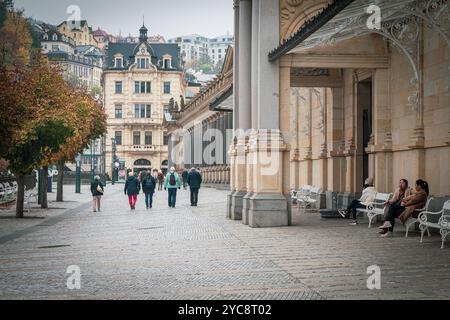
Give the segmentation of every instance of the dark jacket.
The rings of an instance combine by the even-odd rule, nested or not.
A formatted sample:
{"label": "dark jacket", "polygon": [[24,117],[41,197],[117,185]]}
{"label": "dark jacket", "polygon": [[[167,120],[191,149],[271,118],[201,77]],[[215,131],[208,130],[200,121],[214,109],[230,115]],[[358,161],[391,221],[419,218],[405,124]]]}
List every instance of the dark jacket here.
{"label": "dark jacket", "polygon": [[202,182],[202,178],[200,173],[196,171],[190,171],[187,177],[187,182],[191,188],[200,188],[200,186]]}
{"label": "dark jacket", "polygon": [[184,182],[185,182],[188,176],[188,171],[186,170],[185,169],[182,173],[182,178]]}
{"label": "dark jacket", "polygon": [[124,189],[124,193],[128,195],[135,195],[139,194],[140,189],[140,185],[139,181],[136,177],[132,176],[130,177],[128,177],[127,181],[126,181]]}
{"label": "dark jacket", "polygon": [[154,193],[155,188],[156,184],[156,181],[154,177],[150,175],[148,175],[143,179],[142,184],[142,188],[143,192],[147,194],[150,193]]}
{"label": "dark jacket", "polygon": [[104,188],[100,180],[94,180],[91,184],[90,191],[91,189],[92,196],[102,196],[104,191],[102,192],[97,191],[97,187],[100,186],[103,191],[104,189]]}

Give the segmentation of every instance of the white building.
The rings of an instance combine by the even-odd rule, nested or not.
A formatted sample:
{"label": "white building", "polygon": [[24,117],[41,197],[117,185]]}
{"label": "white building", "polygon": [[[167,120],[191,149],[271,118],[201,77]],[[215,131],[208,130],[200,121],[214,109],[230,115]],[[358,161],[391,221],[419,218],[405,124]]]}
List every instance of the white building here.
{"label": "white building", "polygon": [[228,47],[233,45],[234,37],[231,35],[227,34],[227,35],[220,36],[210,39],[209,38],[208,54],[210,57],[212,61],[214,66],[218,63],[222,62],[224,60],[227,50]]}
{"label": "white building", "polygon": [[201,36],[197,34],[182,36],[175,38],[169,39],[168,43],[177,43],[180,49],[181,55],[186,62],[198,61],[202,56],[208,55],[208,47],[209,39],[205,37]]}

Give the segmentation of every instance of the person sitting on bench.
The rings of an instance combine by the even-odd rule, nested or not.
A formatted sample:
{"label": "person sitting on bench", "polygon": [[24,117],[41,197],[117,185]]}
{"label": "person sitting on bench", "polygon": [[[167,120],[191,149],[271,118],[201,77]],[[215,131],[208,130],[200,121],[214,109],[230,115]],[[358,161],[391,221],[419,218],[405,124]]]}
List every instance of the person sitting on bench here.
{"label": "person sitting on bench", "polygon": [[348,218],[351,211],[353,219],[350,225],[357,225],[356,213],[358,208],[366,208],[367,204],[371,202],[375,199],[377,192],[373,185],[374,179],[371,177],[367,179],[363,189],[361,197],[358,199],[354,199],[350,204],[346,210],[338,210],[339,214],[344,218]]}
{"label": "person sitting on bench", "polygon": [[428,183],[422,179],[416,180],[415,192],[409,196],[402,199],[399,204],[392,204],[389,208],[385,223],[379,228],[381,229],[380,233],[382,237],[387,237],[392,235],[395,223],[395,219],[398,218],[404,223],[413,215],[416,209],[424,208],[429,194],[429,190]]}

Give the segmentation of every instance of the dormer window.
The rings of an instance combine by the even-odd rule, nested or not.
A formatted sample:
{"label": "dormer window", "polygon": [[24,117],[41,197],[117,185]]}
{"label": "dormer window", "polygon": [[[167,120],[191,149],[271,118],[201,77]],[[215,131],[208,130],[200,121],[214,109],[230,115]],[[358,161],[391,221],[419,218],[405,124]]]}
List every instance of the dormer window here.
{"label": "dormer window", "polygon": [[44,40],[48,40],[48,35],[46,34],[44,34],[43,38]]}
{"label": "dormer window", "polygon": [[149,65],[149,59],[147,58],[137,58],[137,68],[140,69],[148,69]]}
{"label": "dormer window", "polygon": [[116,57],[115,60],[115,68],[123,68],[123,57]]}
{"label": "dormer window", "polygon": [[171,58],[165,58],[164,57],[163,62],[164,69],[171,69],[172,67],[171,62]]}

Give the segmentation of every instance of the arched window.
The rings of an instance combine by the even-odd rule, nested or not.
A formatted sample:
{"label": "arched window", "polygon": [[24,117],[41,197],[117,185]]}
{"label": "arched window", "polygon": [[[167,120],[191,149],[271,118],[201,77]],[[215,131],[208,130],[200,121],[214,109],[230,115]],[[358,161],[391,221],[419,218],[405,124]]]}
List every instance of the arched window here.
{"label": "arched window", "polygon": [[168,166],[168,160],[163,160],[165,161],[162,161],[161,165],[164,166]]}
{"label": "arched window", "polygon": [[53,36],[53,40],[56,41],[58,40],[58,38],[57,34],[54,34]]}
{"label": "arched window", "polygon": [[151,162],[149,160],[145,159],[139,159],[134,162],[135,167],[136,166],[151,166]]}

